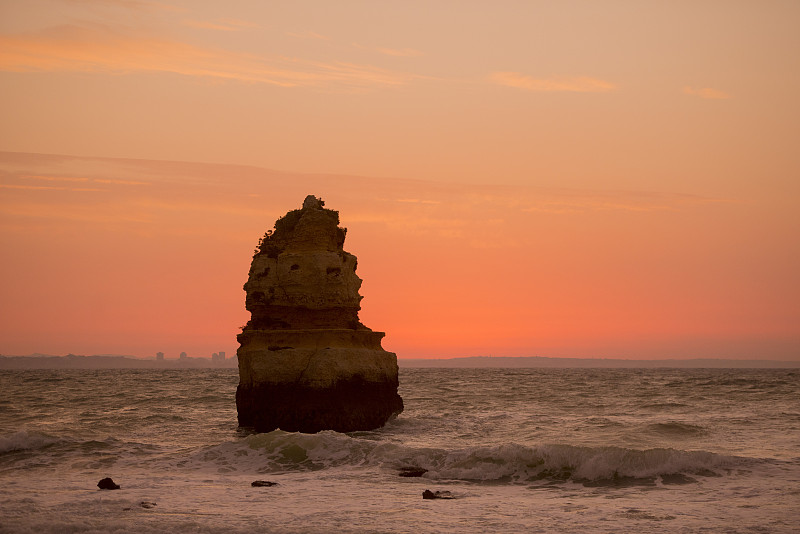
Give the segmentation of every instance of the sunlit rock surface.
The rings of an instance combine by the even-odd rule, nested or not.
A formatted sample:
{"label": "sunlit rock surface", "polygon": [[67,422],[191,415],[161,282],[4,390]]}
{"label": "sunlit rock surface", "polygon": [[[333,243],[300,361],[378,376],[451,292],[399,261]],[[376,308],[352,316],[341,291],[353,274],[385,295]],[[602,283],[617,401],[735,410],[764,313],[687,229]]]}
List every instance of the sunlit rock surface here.
{"label": "sunlit rock surface", "polygon": [[361,279],[356,275],[357,257],[343,250],[346,229],[340,228],[338,212],[324,208],[324,201],[308,195],[301,209],[291,211],[276,221],[274,231],[268,231],[257,246],[245,287],[247,308],[252,317],[238,337],[240,347],[237,352],[240,376],[236,397],[239,424],[263,432],[279,429],[312,433],[327,429],[342,432],[374,429],[383,426],[389,418],[403,411],[402,399],[398,394],[398,368],[395,354],[383,350],[380,342],[385,333],[372,331],[359,321]]}

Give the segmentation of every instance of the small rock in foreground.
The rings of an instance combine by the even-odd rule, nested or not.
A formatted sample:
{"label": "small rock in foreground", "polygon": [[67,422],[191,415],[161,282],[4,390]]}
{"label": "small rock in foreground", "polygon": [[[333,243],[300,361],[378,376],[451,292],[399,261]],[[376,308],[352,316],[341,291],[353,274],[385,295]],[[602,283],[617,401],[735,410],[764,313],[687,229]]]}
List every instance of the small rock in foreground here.
{"label": "small rock in foreground", "polygon": [[270,487],[278,485],[278,483],[269,481],[260,480],[256,480],[251,483],[252,488],[253,487]]}
{"label": "small rock in foreground", "polygon": [[142,508],[149,509],[154,507],[158,505],[155,502],[143,501],[139,503]]}
{"label": "small rock in foreground", "polygon": [[100,480],[97,485],[100,489],[112,490],[120,489],[120,486],[113,481],[114,480],[109,477]]}
{"label": "small rock in foreground", "polygon": [[454,497],[450,491],[439,491],[433,492],[427,489],[422,493],[423,499],[454,499]]}

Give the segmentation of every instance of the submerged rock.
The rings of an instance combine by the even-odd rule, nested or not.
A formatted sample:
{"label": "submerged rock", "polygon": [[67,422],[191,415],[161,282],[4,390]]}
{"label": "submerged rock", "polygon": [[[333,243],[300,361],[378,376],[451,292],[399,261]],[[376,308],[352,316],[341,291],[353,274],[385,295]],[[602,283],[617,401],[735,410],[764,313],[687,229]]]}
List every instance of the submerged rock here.
{"label": "submerged rock", "polygon": [[278,485],[278,483],[269,481],[260,480],[256,480],[251,483],[252,488],[253,487],[270,487]]}
{"label": "submerged rock", "polygon": [[671,474],[664,474],[660,475],[662,484],[667,485],[681,485],[695,483],[698,481],[694,478],[680,473],[675,473]]}
{"label": "submerged rock", "polygon": [[399,471],[398,475],[402,477],[420,477],[424,475],[428,470],[423,468],[417,467],[402,467]]}
{"label": "submerged rock", "polygon": [[108,477],[100,480],[97,485],[99,489],[109,490],[113,490],[120,489],[120,486],[114,482],[112,478]]}
{"label": "submerged rock", "polygon": [[433,492],[428,489],[424,490],[422,495],[423,499],[454,499],[454,497],[450,491],[439,491]]}
{"label": "submerged rock", "polygon": [[252,317],[238,337],[240,346],[237,352],[240,378],[236,398],[239,425],[264,433],[277,429],[310,433],[326,430],[345,432],[374,429],[383,426],[389,418],[403,411],[403,402],[398,393],[398,368],[395,354],[383,350],[380,343],[385,333],[372,331],[359,321],[361,279],[356,274],[357,258],[343,249],[346,229],[339,227],[338,212],[325,208],[322,200],[309,195],[300,209],[291,211],[276,221],[274,231],[267,231],[256,249],[246,285],[246,307]]}

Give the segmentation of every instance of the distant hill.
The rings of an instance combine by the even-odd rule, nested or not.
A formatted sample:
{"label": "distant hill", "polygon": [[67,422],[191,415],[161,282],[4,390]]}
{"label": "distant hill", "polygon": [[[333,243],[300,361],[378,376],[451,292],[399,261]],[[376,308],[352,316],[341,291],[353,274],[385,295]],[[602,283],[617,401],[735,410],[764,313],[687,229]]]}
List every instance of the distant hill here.
{"label": "distant hill", "polygon": [[398,365],[403,368],[800,368],[800,361],[752,360],[712,359],[694,359],[680,360],[676,359],[642,360],[574,358],[524,357],[497,357],[477,356],[446,359],[398,359]]}
{"label": "distant hill", "polygon": [[88,356],[71,354],[64,356],[58,356],[36,354],[25,356],[0,356],[0,369],[185,369],[208,368],[238,368],[238,360],[234,357],[219,361],[213,361],[209,358],[192,358],[159,360],[151,359],[140,359],[132,356],[114,355],[94,355]]}

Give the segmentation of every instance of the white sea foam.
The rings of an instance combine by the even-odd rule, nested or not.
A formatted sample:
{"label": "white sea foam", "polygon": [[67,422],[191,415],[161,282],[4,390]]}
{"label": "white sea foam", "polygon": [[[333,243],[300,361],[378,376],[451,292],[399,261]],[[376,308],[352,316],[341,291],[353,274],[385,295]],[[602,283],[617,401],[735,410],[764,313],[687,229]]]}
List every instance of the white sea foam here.
{"label": "white sea foam", "polygon": [[13,433],[5,435],[0,435],[0,454],[10,452],[37,449],[55,444],[63,441],[62,439],[44,433],[38,432],[18,431]]}
{"label": "white sea foam", "polygon": [[395,472],[410,467],[425,470],[424,477],[431,480],[458,480],[478,482],[504,481],[518,483],[552,480],[594,481],[626,478],[642,479],[675,474],[711,476],[724,475],[727,470],[745,463],[746,459],[700,451],[686,451],[662,448],[642,450],[614,447],[581,447],[555,444],[533,445],[508,444],[486,447],[470,447],[449,449],[408,447],[397,443],[379,441],[330,432],[322,432],[314,435],[277,431],[253,435],[240,440],[202,448],[181,466],[216,471],[274,473],[342,468],[379,468]]}

